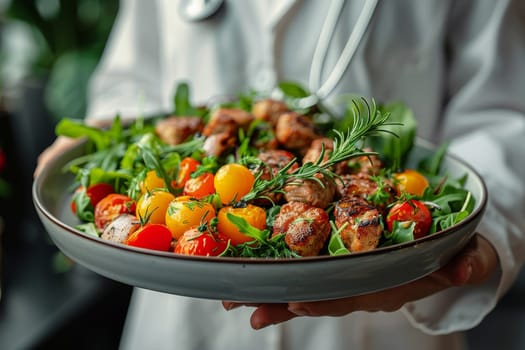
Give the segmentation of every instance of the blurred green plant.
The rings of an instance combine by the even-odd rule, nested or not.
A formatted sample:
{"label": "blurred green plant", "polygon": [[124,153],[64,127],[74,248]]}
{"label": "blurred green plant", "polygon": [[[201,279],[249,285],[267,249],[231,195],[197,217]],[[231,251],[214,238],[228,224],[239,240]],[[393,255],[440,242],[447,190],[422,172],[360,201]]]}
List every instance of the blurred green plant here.
{"label": "blurred green plant", "polygon": [[31,75],[46,82],[44,96],[47,107],[52,115],[57,119],[65,117],[78,118],[83,118],[86,107],[86,101],[87,83],[101,55],[118,9],[118,0],[11,0],[6,11],[6,21],[22,21],[30,26],[32,35],[37,47],[37,54],[31,68]]}

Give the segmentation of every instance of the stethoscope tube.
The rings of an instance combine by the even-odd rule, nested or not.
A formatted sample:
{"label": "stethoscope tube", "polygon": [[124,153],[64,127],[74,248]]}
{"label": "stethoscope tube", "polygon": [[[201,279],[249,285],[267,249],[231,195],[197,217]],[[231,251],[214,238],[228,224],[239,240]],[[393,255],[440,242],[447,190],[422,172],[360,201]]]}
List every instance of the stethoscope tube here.
{"label": "stethoscope tube", "polygon": [[366,0],[356,22],[341,54],[334,67],[325,81],[321,84],[321,77],[330,42],[335,30],[336,25],[338,21],[346,0],[332,0],[324,23],[320,35],[312,60],[309,78],[309,88],[320,100],[324,99],[330,95],[339,83],[347,70],[354,55],[365,33],[379,0]]}
{"label": "stethoscope tube", "polygon": [[[366,0],[342,52],[336,63],[325,81],[321,82],[322,78],[322,74],[329,46],[346,1],[344,0],[331,0],[327,15],[323,24],[319,38],[313,56],[309,76],[309,89],[312,94],[309,102],[313,103],[317,100],[322,100],[328,97],[338,85],[347,70],[354,55],[365,33],[379,0]],[[180,0],[179,10],[179,14],[184,20],[193,22],[205,20],[215,15],[225,3],[225,0]]]}

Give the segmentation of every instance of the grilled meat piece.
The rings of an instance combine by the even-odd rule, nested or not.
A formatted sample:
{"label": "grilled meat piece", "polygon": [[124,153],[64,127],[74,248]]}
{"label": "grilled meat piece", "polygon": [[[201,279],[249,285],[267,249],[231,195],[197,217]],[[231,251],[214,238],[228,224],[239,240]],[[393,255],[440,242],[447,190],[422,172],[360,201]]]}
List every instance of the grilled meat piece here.
{"label": "grilled meat piece", "polygon": [[[260,178],[263,180],[271,180],[276,173],[277,173],[285,166],[295,158],[293,154],[285,150],[278,149],[268,150],[260,152],[257,157],[265,164],[252,170],[255,176],[260,170],[262,172]],[[270,200],[264,198],[256,199],[254,204],[262,206],[267,206],[273,203],[280,203],[283,199],[283,194],[280,192],[266,193]],[[288,173],[292,172],[300,166],[296,162],[289,168]]]}
{"label": "grilled meat piece", "polygon": [[199,117],[186,117],[172,116],[158,122],[155,127],[155,131],[162,141],[171,145],[176,145],[182,143],[188,139],[188,137],[202,131],[204,125],[203,120]]}
{"label": "grilled meat piece", "polygon": [[323,185],[314,180],[298,180],[292,184],[286,185],[284,188],[286,202],[303,202],[319,208],[325,208],[329,206],[331,202],[333,202],[337,187],[333,179],[326,178],[321,174],[319,173],[315,175]]}
{"label": "grilled meat piece", "polygon": [[387,206],[395,201],[396,192],[394,187],[391,182],[386,178],[377,178],[381,181],[372,179],[370,175],[361,173],[355,174],[342,175],[340,179],[336,181],[337,185],[337,191],[340,198],[357,196],[371,203],[376,206],[382,213]]}
{"label": "grilled meat piece", "polygon": [[112,221],[105,227],[101,236],[102,239],[118,243],[124,243],[130,234],[131,234],[140,228],[140,223],[137,219],[135,215],[126,214],[122,214]]}
{"label": "grilled meat piece", "polygon": [[219,156],[227,150],[234,147],[236,143],[236,138],[226,131],[221,133],[213,134],[206,138],[203,145],[203,149],[208,156]]}
{"label": "grilled meat piece", "polygon": [[280,116],[285,113],[290,111],[287,105],[283,102],[278,100],[268,99],[264,99],[254,103],[252,109],[252,113],[256,119],[264,120],[274,127],[275,127]]}
{"label": "grilled meat piece", "polygon": [[[281,169],[293,160],[295,157],[292,153],[285,150],[277,149],[273,150],[268,150],[260,152],[257,157],[264,162],[266,166],[266,170],[263,169],[263,175],[260,177],[263,179],[268,180],[274,175]],[[300,166],[296,163],[291,166],[288,172],[290,173]],[[269,174],[271,169],[271,175]]]}
{"label": "grilled meat piece", "polygon": [[[377,155],[371,155],[369,156],[363,156],[351,159],[347,161],[345,165],[345,169],[339,169],[342,171],[338,174],[348,173],[352,173],[372,175],[377,175],[380,171],[383,166],[382,162]],[[372,152],[372,149],[366,148],[362,151],[368,152]]]}
{"label": "grilled meat piece", "polygon": [[281,115],[278,120],[276,126],[276,137],[280,144],[284,146],[285,148],[301,152],[305,152],[313,140],[320,137],[312,120],[308,117],[295,112],[289,112]]}
{"label": "grilled meat piece", "polygon": [[219,108],[212,113],[208,122],[203,130],[203,135],[208,136],[215,134],[228,133],[231,137],[236,137],[239,128],[247,128],[254,119],[253,115],[241,109],[229,108]]}
{"label": "grilled meat piece", "polygon": [[285,241],[290,249],[301,256],[317,256],[324,245],[329,236],[331,231],[328,214],[323,210],[301,202],[290,202],[283,205],[274,222],[273,235],[285,234]]}
{"label": "grilled meat piece", "polygon": [[357,196],[342,198],[336,204],[334,212],[336,227],[339,229],[344,226],[340,233],[342,239],[346,247],[352,252],[358,252],[371,250],[376,248],[383,231],[380,218],[381,216],[378,210],[361,197]]}
{"label": "grilled meat piece", "polygon": [[328,159],[330,154],[333,149],[333,140],[329,138],[323,138],[325,137],[313,140],[310,146],[306,152],[303,158],[303,164],[309,162],[316,163],[319,158],[321,154],[322,149],[323,145],[325,149],[325,153],[321,164],[324,164]]}

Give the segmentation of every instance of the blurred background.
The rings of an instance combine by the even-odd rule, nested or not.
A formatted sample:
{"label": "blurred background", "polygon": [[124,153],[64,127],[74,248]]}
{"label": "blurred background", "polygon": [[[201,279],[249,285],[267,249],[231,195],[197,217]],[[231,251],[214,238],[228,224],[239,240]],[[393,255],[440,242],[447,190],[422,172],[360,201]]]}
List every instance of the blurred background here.
{"label": "blurred background", "polygon": [[87,82],[100,57],[118,9],[118,0],[0,0],[0,223],[0,294],[0,349],[46,349],[50,348],[101,349],[113,349],[117,347],[132,288],[103,278],[69,261],[52,243],[38,220],[31,198],[32,175],[38,155],[54,140],[54,128],[60,117],[84,118]]}
{"label": "blurred background", "polygon": [[[0,0],[0,262],[0,349],[45,349],[49,348],[102,349],[113,349],[117,347],[131,291],[131,287],[108,280],[74,264],[61,254],[48,238],[36,215],[31,198],[32,175],[38,155],[54,140],[54,126],[61,117],[83,118],[86,106],[86,89],[88,81],[100,57],[118,9],[118,0]],[[525,349],[525,306],[520,297],[525,290],[525,278],[520,277],[513,288],[500,303],[497,309],[476,328],[468,333],[468,341],[472,349]]]}

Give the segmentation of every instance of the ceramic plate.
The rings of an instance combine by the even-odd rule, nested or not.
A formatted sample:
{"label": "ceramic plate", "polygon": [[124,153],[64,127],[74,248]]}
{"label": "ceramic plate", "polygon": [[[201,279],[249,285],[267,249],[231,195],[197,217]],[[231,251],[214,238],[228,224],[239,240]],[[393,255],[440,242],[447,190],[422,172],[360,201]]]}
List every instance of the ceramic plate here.
{"label": "ceramic plate", "polygon": [[[51,238],[62,252],[80,264],[104,276],[126,284],[158,291],[193,297],[224,300],[237,300],[257,302],[276,302],[322,300],[351,296],[389,288],[417,279],[439,269],[465,245],[473,235],[486,206],[487,197],[485,185],[479,175],[467,164],[451,156],[446,157],[443,170],[456,178],[468,173],[466,188],[471,191],[476,200],[476,207],[470,216],[456,226],[436,234],[410,242],[377,249],[372,251],[332,257],[324,256],[284,260],[181,256],[167,252],[159,252],[115,244],[81,232],[73,228],[79,223],[69,209],[73,176],[62,171],[63,166],[70,160],[82,154],[82,147],[78,146],[65,153],[47,166],[33,183],[33,198],[37,212]],[[429,154],[433,148],[424,142],[419,142],[412,153],[412,163]]]}

